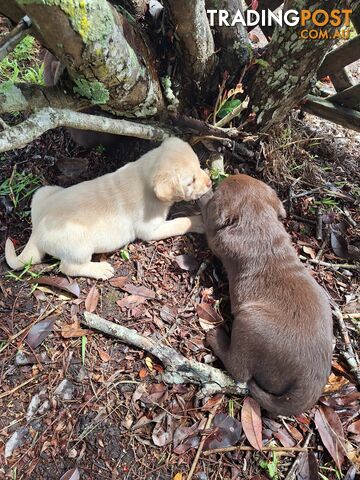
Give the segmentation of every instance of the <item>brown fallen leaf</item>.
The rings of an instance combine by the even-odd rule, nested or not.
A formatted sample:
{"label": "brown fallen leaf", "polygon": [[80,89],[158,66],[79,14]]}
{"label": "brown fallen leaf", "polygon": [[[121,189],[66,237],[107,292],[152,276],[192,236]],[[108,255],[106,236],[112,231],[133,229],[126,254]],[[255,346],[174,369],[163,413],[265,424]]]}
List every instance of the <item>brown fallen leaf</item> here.
{"label": "brown fallen leaf", "polygon": [[96,286],[95,283],[91,288],[85,300],[85,308],[88,312],[92,313],[95,311],[99,301],[100,295],[99,291]]}
{"label": "brown fallen leaf", "polygon": [[128,293],[151,299],[154,299],[156,295],[155,291],[143,286],[136,286],[130,283],[128,283],[120,287],[120,288]]}
{"label": "brown fallen leaf", "polygon": [[328,451],[335,462],[340,471],[344,460],[344,434],[342,425],[340,419],[336,413],[331,407],[321,406],[316,411],[314,419],[317,428],[322,441],[325,447]]}
{"label": "brown fallen leaf", "polygon": [[100,349],[98,349],[98,352],[100,357],[103,362],[105,362],[105,363],[110,361],[111,360],[111,356],[105,351]]}
{"label": "brown fallen leaf", "polygon": [[73,280],[69,282],[66,278],[62,277],[39,277],[29,280],[30,283],[51,286],[64,291],[70,293],[76,297],[80,297],[80,288],[76,281]]}
{"label": "brown fallen leaf", "polygon": [[217,325],[222,323],[223,322],[223,318],[218,314],[212,306],[204,302],[203,302],[199,304],[198,304],[196,308],[197,313],[200,319],[201,319],[207,323],[214,325]]}
{"label": "brown fallen leaf", "polygon": [[79,480],[80,478],[80,473],[77,467],[68,471],[59,479],[62,480]]}
{"label": "brown fallen leaf", "polygon": [[338,376],[333,373],[331,373],[329,377],[328,382],[324,389],[323,394],[327,394],[336,392],[342,389],[345,385],[349,383],[349,382],[346,378],[342,376]]}
{"label": "brown fallen leaf", "polygon": [[283,447],[292,447],[296,445],[295,441],[286,429],[282,427],[280,427],[277,431],[273,433],[273,436],[278,440],[279,440]]}
{"label": "brown fallen leaf", "polygon": [[87,334],[91,333],[91,330],[81,328],[80,323],[76,318],[73,323],[64,325],[60,332],[62,336],[62,337],[67,338],[80,337]]}
{"label": "brown fallen leaf", "polygon": [[56,317],[48,317],[47,319],[39,322],[33,325],[30,329],[26,338],[26,342],[30,348],[34,349],[42,343],[45,339],[53,330],[56,319]]}
{"label": "brown fallen leaf", "polygon": [[305,253],[310,256],[311,259],[315,259],[316,258],[316,254],[315,250],[311,247],[307,246],[303,246],[302,249],[304,252]]}
{"label": "brown fallen leaf", "polygon": [[230,446],[236,445],[239,441],[241,436],[242,431],[242,427],[240,422],[236,419],[228,414],[223,413],[219,413],[214,416],[212,424],[212,432],[206,439],[204,443],[204,451],[207,450],[219,448],[224,448]]}
{"label": "brown fallen leaf", "polygon": [[246,397],[243,403],[241,411],[241,421],[242,425],[245,435],[249,442],[252,447],[258,450],[262,450],[262,422],[260,408],[259,404],[251,397]]}
{"label": "brown fallen leaf", "polygon": [[160,422],[156,423],[152,433],[152,439],[155,445],[159,447],[163,447],[171,443],[173,439],[174,429],[174,424],[172,415],[166,414]]}
{"label": "brown fallen leaf", "polygon": [[224,399],[224,395],[222,394],[217,394],[209,399],[203,406],[201,409],[201,410],[210,412],[214,410],[216,406],[216,408],[220,406]]}
{"label": "brown fallen leaf", "polygon": [[358,434],[360,434],[360,420],[357,420],[348,426],[347,431],[351,433]]}
{"label": "brown fallen leaf", "polygon": [[114,286],[112,287],[120,288],[120,289],[126,284],[129,279],[129,276],[121,276],[119,277],[111,278],[109,281],[110,285]]}
{"label": "brown fallen leaf", "polygon": [[146,298],[142,296],[136,295],[128,295],[119,300],[115,303],[121,308],[126,308],[131,309],[145,302],[146,302]]}
{"label": "brown fallen leaf", "polygon": [[196,448],[200,443],[200,439],[198,434],[199,430],[199,422],[195,422],[191,427],[183,426],[178,427],[175,431],[173,437],[174,453],[181,455],[183,454],[192,448]]}

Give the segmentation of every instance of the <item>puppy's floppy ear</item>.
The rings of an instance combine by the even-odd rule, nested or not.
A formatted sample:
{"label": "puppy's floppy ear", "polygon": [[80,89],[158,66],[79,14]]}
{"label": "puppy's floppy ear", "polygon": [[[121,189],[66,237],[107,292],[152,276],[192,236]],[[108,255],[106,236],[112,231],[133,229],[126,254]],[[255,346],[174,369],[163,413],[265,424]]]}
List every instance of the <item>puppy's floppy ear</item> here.
{"label": "puppy's floppy ear", "polygon": [[163,202],[173,202],[180,197],[178,190],[179,186],[179,182],[177,180],[175,172],[170,173],[166,172],[161,172],[157,174],[153,177],[154,193],[158,199]]}

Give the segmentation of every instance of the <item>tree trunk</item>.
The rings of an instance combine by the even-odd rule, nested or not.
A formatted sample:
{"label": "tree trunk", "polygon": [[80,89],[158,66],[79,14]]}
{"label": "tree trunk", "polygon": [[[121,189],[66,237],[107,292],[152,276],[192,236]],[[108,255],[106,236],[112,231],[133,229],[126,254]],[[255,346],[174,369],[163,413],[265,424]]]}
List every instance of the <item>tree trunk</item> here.
{"label": "tree trunk", "polygon": [[149,50],[142,37],[126,19],[120,14],[105,0],[97,0],[77,2],[69,2],[65,0],[47,0],[41,3],[37,0],[0,0],[0,12],[12,12],[11,7],[14,3],[14,12],[18,12],[19,8],[32,19],[34,32],[60,61],[65,67],[72,81],[75,85],[74,90],[94,103],[100,104],[104,109],[118,113],[121,112],[128,117],[150,117],[162,112],[163,104],[161,89]]}
{"label": "tree trunk", "polygon": [[[60,60],[65,70],[61,78],[69,97],[64,96],[64,87],[48,89],[36,86],[15,86],[13,90],[0,89],[1,111],[35,110],[46,107],[78,109],[79,105],[98,104],[102,109],[121,117],[145,119],[151,117],[166,123],[169,119],[159,80],[161,74],[165,98],[178,113],[177,119],[190,110],[196,119],[208,117],[216,102],[220,75],[226,70],[230,73],[229,82],[222,87],[222,98],[217,100],[223,103],[228,91],[239,81],[238,75],[248,58],[250,45],[243,26],[210,28],[205,8],[229,10],[230,17],[243,8],[241,0],[163,0],[168,14],[161,20],[154,20],[146,28],[129,19],[123,7],[130,6],[134,15],[143,22],[147,4],[145,0],[115,0],[121,7],[122,16],[107,0],[0,0],[0,11],[17,23],[25,13],[33,20],[32,33]],[[238,93],[236,100],[243,100],[246,94],[250,97],[249,107],[241,112],[240,122],[255,131],[268,131],[283,120],[293,107],[297,106],[309,92],[317,70],[327,52],[335,41],[330,39],[306,40],[299,36],[301,28],[320,29],[309,22],[305,27],[276,27],[269,44],[263,49],[261,59],[255,54],[243,79],[245,94]],[[166,36],[169,29],[169,14],[175,27],[172,43],[176,47],[169,66],[164,59],[164,52],[157,42],[156,35]],[[349,9],[347,0],[317,0],[309,9]],[[242,107],[238,106],[221,120],[221,127],[228,127],[230,120],[236,122]],[[284,8],[300,10],[308,7],[306,0],[286,0]],[[180,103],[174,94],[172,87],[174,81],[179,80],[181,94]],[[278,4],[278,0],[260,0],[259,9]],[[233,138],[234,132],[218,129],[217,137]],[[360,0],[351,2],[351,7],[358,12]],[[331,34],[335,28],[327,25],[326,30]]]}
{"label": "tree trunk", "polygon": [[[300,32],[303,28],[320,30],[308,21],[305,27],[276,27],[271,41],[262,59],[267,63],[259,65],[256,74],[252,76],[253,80],[249,85],[250,106],[249,110],[257,115],[253,126],[256,131],[268,131],[275,125],[281,122],[292,109],[299,104],[304,97],[310,90],[315,74],[325,55],[331,48],[336,40],[326,39],[321,40],[301,39]],[[297,0],[291,1],[287,0],[283,9],[291,9],[300,10],[307,7],[312,11],[319,9],[330,11],[335,8],[348,9],[347,0],[336,0],[318,1],[308,7],[303,0]],[[335,27],[326,27],[330,34],[334,32]]]}

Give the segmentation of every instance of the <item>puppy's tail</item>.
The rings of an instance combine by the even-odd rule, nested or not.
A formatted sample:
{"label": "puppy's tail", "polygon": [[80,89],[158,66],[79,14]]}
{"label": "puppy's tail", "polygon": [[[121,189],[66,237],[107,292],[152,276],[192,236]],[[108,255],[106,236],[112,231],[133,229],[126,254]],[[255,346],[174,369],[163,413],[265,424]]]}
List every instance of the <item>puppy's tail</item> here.
{"label": "puppy's tail", "polygon": [[43,255],[35,244],[33,236],[31,235],[29,240],[21,254],[17,257],[14,246],[11,240],[8,238],[5,245],[5,256],[7,264],[14,270],[19,270],[24,268],[24,265],[29,263],[34,264],[40,263],[42,259]]}
{"label": "puppy's tail", "polygon": [[322,392],[322,388],[315,388],[310,392],[300,386],[294,386],[289,392],[279,396],[266,392],[258,385],[254,379],[250,379],[247,383],[250,392],[254,399],[259,403],[262,408],[275,415],[279,415],[290,416],[300,414],[311,408],[316,403]]}

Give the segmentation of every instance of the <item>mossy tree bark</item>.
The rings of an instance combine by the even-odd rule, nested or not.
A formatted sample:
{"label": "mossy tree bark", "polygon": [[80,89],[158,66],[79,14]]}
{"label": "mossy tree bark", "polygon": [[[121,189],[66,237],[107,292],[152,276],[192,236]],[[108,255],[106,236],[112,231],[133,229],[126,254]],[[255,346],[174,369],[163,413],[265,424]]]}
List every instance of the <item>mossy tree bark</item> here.
{"label": "mossy tree bark", "polygon": [[[254,130],[269,131],[274,125],[279,124],[294,107],[298,105],[311,88],[311,83],[315,78],[315,74],[325,55],[337,41],[331,37],[336,29],[330,26],[325,26],[330,38],[320,39],[301,39],[300,32],[304,29],[320,30],[320,26],[315,28],[313,23],[307,22],[306,26],[287,27],[283,28],[276,27],[269,46],[261,58],[265,63],[258,66],[256,73],[251,75],[249,82],[248,92],[250,99],[249,110],[257,114],[253,126]],[[309,6],[307,0],[285,0],[284,10],[293,9],[297,10],[306,9],[314,10],[323,9],[329,12],[334,9],[349,9],[347,0],[338,0],[316,1]],[[352,2],[352,8],[358,2]]]}
{"label": "mossy tree bark", "polygon": [[[205,8],[227,9],[233,16],[242,6],[241,0],[164,0],[163,4],[175,26],[174,42],[177,47],[174,51],[173,77],[162,93],[157,70],[162,61],[157,61],[163,52],[156,50],[157,59],[154,52],[157,46],[148,39],[140,23],[119,12],[106,0],[0,0],[0,12],[17,22],[25,14],[32,18],[32,32],[46,48],[50,50],[66,69],[61,79],[71,99],[62,106],[72,108],[76,93],[90,104],[98,103],[101,108],[121,117],[142,119],[153,118],[168,122],[166,102],[175,100],[171,82],[178,79],[182,97],[180,102],[173,102],[172,106],[180,115],[195,111],[194,105],[205,105],[208,111],[215,103],[219,84],[225,69],[231,74],[227,89],[235,86],[238,72],[244,65],[250,52],[249,41],[242,26],[210,28]],[[297,106],[310,90],[312,81],[322,60],[335,41],[329,38],[313,40],[304,39],[299,35],[301,27],[276,27],[269,44],[261,53],[262,63],[253,59],[244,79],[245,93],[250,98],[249,107],[241,113],[240,120],[256,131],[268,131],[283,120],[293,107]],[[35,110],[43,106],[59,107],[60,89],[54,89],[47,95],[46,90],[38,87],[19,87],[19,92],[25,97],[24,108]],[[310,5],[306,0],[286,0],[284,9],[349,9],[348,0],[317,0]],[[136,18],[142,15],[146,6],[145,0],[110,0],[122,7],[121,13],[129,3]],[[13,108],[10,97],[14,91],[0,90],[3,111],[20,110],[19,105]],[[360,0],[353,0],[350,7],[358,12]],[[259,9],[265,7],[270,1],[260,0]],[[254,121],[246,123],[250,113],[255,113]],[[326,29],[331,36],[333,28],[327,25]],[[303,28],[315,28],[311,23]],[[32,88],[36,94],[32,103]]]}
{"label": "mossy tree bark", "polygon": [[130,117],[147,117],[156,115],[163,110],[163,101],[159,82],[148,47],[133,26],[105,0],[70,0],[0,0],[0,12],[16,13],[20,10],[32,19],[34,33],[61,62],[65,67],[72,81],[77,86],[76,91],[84,96],[91,96],[107,110]]}

